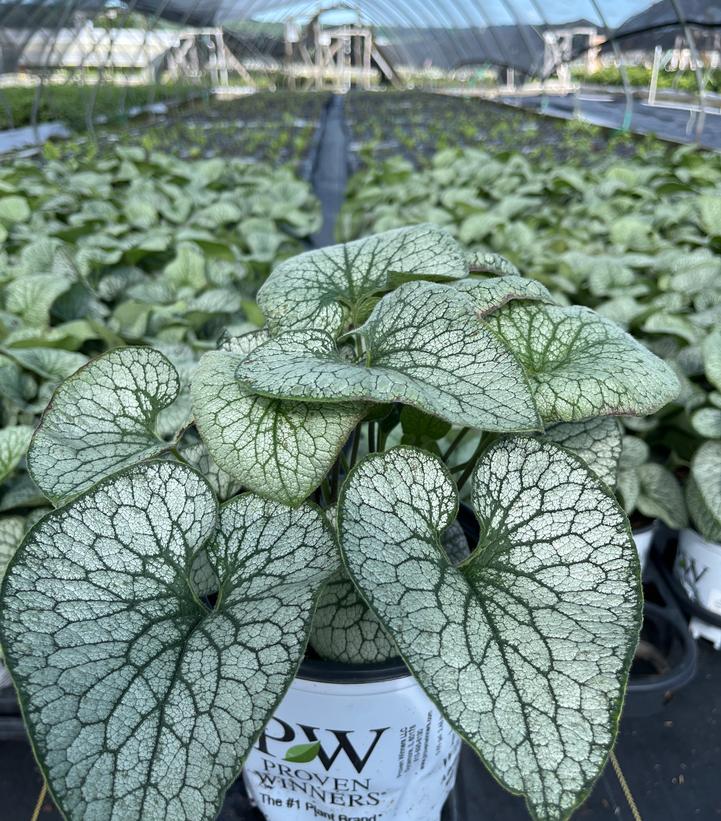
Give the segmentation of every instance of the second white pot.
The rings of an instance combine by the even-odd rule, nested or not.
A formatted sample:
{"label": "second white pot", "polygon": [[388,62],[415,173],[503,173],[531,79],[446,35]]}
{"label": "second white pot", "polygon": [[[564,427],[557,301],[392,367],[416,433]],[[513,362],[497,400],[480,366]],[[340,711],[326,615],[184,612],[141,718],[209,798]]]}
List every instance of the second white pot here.
{"label": "second white pot", "polygon": [[[244,776],[249,793],[268,821],[316,821],[322,819],[345,821],[437,821],[450,791],[454,786],[461,741],[431,701],[402,666],[395,665],[396,675],[382,674],[364,682],[338,676],[333,680],[313,680],[305,663],[246,762]],[[322,671],[322,663],[314,663]]]}
{"label": "second white pot", "polygon": [[[674,571],[691,599],[710,612],[721,617],[721,544],[707,541],[695,531],[685,528],[679,533],[678,549]],[[703,621],[694,616],[688,626],[695,638],[702,636],[712,642],[717,650],[721,648],[721,628]]]}

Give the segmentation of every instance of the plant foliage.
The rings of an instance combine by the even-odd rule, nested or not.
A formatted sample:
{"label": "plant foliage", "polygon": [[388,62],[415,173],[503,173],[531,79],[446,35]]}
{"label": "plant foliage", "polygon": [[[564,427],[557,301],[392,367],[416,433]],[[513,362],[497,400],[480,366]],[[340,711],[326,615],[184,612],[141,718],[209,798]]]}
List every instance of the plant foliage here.
{"label": "plant foliage", "polygon": [[[644,153],[621,160],[610,155],[593,162],[540,162],[519,153],[450,148],[434,153],[420,170],[396,157],[362,171],[352,180],[340,224],[343,238],[392,229],[399,224],[437,222],[460,241],[481,276],[488,270],[510,280],[519,267],[531,281],[544,286],[560,306],[550,311],[534,306],[515,305],[490,317],[508,340],[533,333],[549,340],[536,361],[524,360],[527,369],[542,368],[545,358],[564,357],[553,329],[564,326],[549,317],[568,315],[567,328],[579,305],[589,307],[632,335],[673,369],[683,388],[675,400],[648,419],[622,418],[628,449],[616,489],[629,515],[661,520],[675,529],[691,522],[708,540],[716,531],[703,511],[691,479],[696,452],[708,455],[721,437],[721,261],[721,163],[717,157],[686,146],[673,150],[649,143]],[[543,414],[556,413],[559,419],[573,418],[568,394],[556,402],[552,381],[531,377]],[[626,384],[634,381],[616,371],[612,356],[604,362],[588,349],[589,357],[610,406],[615,403],[615,378]],[[510,258],[512,267],[504,271],[483,262],[499,253]],[[583,397],[595,387],[586,379],[577,383]],[[591,330],[587,328],[578,340],[583,344]],[[637,387],[654,391],[650,384]],[[553,381],[563,374],[556,369]]]}
{"label": "plant foliage", "polygon": [[[286,260],[278,266],[258,296],[269,325],[245,335],[227,335],[197,366],[146,345],[123,346],[97,356],[57,386],[28,451],[29,472],[56,508],[34,525],[11,560],[3,585],[0,634],[36,751],[58,807],[74,821],[96,817],[213,819],[223,795],[296,672],[309,640],[326,658],[371,662],[400,654],[437,707],[508,789],[523,794],[534,818],[565,819],[589,791],[613,742],[641,614],[639,568],[627,521],[611,492],[621,451],[620,429],[612,416],[651,413],[676,397],[679,385],[673,370],[613,323],[591,311],[555,305],[549,291],[518,276],[488,276],[512,269],[496,256],[471,265],[448,232],[424,224]],[[460,493],[469,493],[481,536],[469,545],[456,519]],[[200,268],[188,255],[171,276],[189,288]],[[291,761],[307,761],[314,749],[292,750]]]}

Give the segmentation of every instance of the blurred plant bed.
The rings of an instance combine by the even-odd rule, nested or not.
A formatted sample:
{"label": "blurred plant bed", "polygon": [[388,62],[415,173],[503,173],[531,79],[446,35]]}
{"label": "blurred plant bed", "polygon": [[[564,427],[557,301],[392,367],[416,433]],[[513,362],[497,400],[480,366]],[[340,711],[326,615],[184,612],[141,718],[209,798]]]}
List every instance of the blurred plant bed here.
{"label": "blurred plant bed", "polygon": [[86,131],[89,121],[122,122],[134,111],[156,103],[176,104],[209,94],[209,89],[198,84],[177,83],[141,85],[129,84],[111,84],[85,85],[69,83],[64,84],[48,84],[39,89],[35,86],[5,86],[0,88],[0,129],[16,128],[32,124],[36,97],[38,97],[36,117],[37,123],[59,120],[78,132]]}
{"label": "blurred plant bed", "polygon": [[369,168],[385,159],[402,157],[418,168],[427,168],[436,152],[449,148],[480,148],[502,159],[518,153],[533,162],[546,163],[572,162],[583,163],[644,155],[651,151],[667,151],[667,145],[651,137],[641,138],[625,133],[612,134],[597,126],[576,121],[563,121],[479,99],[439,95],[416,91],[415,92],[353,92],[346,97],[346,117],[351,137],[352,158],[356,169]]}
{"label": "blurred plant bed", "polygon": [[235,99],[195,101],[163,114],[149,114],[122,127],[115,125],[97,128],[92,137],[80,134],[67,141],[47,143],[43,152],[46,159],[90,161],[111,154],[117,145],[142,148],[148,151],[159,149],[188,160],[221,156],[243,160],[248,163],[265,162],[274,165],[288,164],[298,171],[308,164],[324,106],[330,95],[322,93],[267,93],[263,92]]}
{"label": "blurred plant bed", "polygon": [[169,138],[178,154],[185,157],[222,155],[275,164],[288,163],[296,167],[307,158],[322,116],[323,109],[330,97],[329,93],[279,91],[275,92],[262,92],[234,99],[223,100],[213,99],[206,104],[200,103],[172,113],[163,127],[156,130],[152,125],[144,130],[139,129],[139,137],[145,142],[156,139],[161,142]]}
{"label": "blurred plant bed", "polygon": [[[682,70],[672,71],[662,70],[658,72],[657,85],[658,89],[671,89],[694,93],[698,92],[698,81],[695,71],[689,70]],[[574,80],[591,85],[624,87],[623,78],[618,67],[610,66],[591,73],[581,70],[573,70],[572,75]],[[626,70],[629,83],[635,88],[648,88],[652,78],[652,70],[644,66],[627,66]],[[721,92],[721,69],[704,69],[703,73],[705,84],[703,88],[707,91],[717,93]]]}

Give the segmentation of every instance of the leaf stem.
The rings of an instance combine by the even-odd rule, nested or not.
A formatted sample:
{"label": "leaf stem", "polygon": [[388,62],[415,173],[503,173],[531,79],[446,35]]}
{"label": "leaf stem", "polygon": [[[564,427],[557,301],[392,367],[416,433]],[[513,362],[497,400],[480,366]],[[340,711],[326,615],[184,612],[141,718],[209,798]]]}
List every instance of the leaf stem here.
{"label": "leaf stem", "polygon": [[337,499],[340,481],[340,472],[341,456],[339,455],[334,464],[332,469],[331,488],[331,503],[334,503]]}
{"label": "leaf stem", "polygon": [[192,467],[186,458],[182,456],[177,446],[175,446],[170,448],[171,454],[179,461],[184,464],[189,465]]}
{"label": "leaf stem", "polygon": [[355,348],[356,356],[359,361],[364,357],[364,352],[362,339],[359,334],[354,334],[354,344]]}
{"label": "leaf stem", "polygon": [[387,438],[390,431],[379,424],[377,447],[377,451],[384,451],[385,449]]}
{"label": "leaf stem", "polygon": [[480,439],[478,444],[472,456],[464,464],[464,470],[457,482],[457,487],[459,491],[463,488],[465,484],[470,477],[474,469],[476,463],[479,457],[493,438],[491,434],[483,434]]}
{"label": "leaf stem", "polygon": [[368,452],[371,453],[376,450],[376,424],[373,420],[368,423]]}
{"label": "leaf stem", "polygon": [[344,453],[341,449],[339,456],[343,470],[346,476],[350,470],[349,462]]}
{"label": "leaf stem", "polygon": [[353,434],[353,441],[351,451],[350,461],[349,465],[349,469],[352,469],[356,462],[358,453],[361,435],[360,430],[360,422],[356,427]]}
{"label": "leaf stem", "polygon": [[443,461],[446,462],[451,454],[456,450],[466,436],[470,431],[470,427],[463,427],[454,438],[442,456]]}
{"label": "leaf stem", "polygon": [[326,507],[330,507],[332,503],[332,495],[330,486],[327,475],[323,479],[321,483],[321,488],[322,494],[324,501]]}

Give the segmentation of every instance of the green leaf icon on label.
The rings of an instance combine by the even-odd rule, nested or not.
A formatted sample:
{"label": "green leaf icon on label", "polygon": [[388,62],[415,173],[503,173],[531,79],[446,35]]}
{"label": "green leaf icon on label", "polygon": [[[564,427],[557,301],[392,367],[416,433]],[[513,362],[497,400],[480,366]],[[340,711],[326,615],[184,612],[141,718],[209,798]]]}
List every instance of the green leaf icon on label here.
{"label": "green leaf icon on label", "polygon": [[320,748],[320,742],[314,742],[296,745],[287,750],[284,760],[294,763],[307,763],[313,760],[317,755]]}

